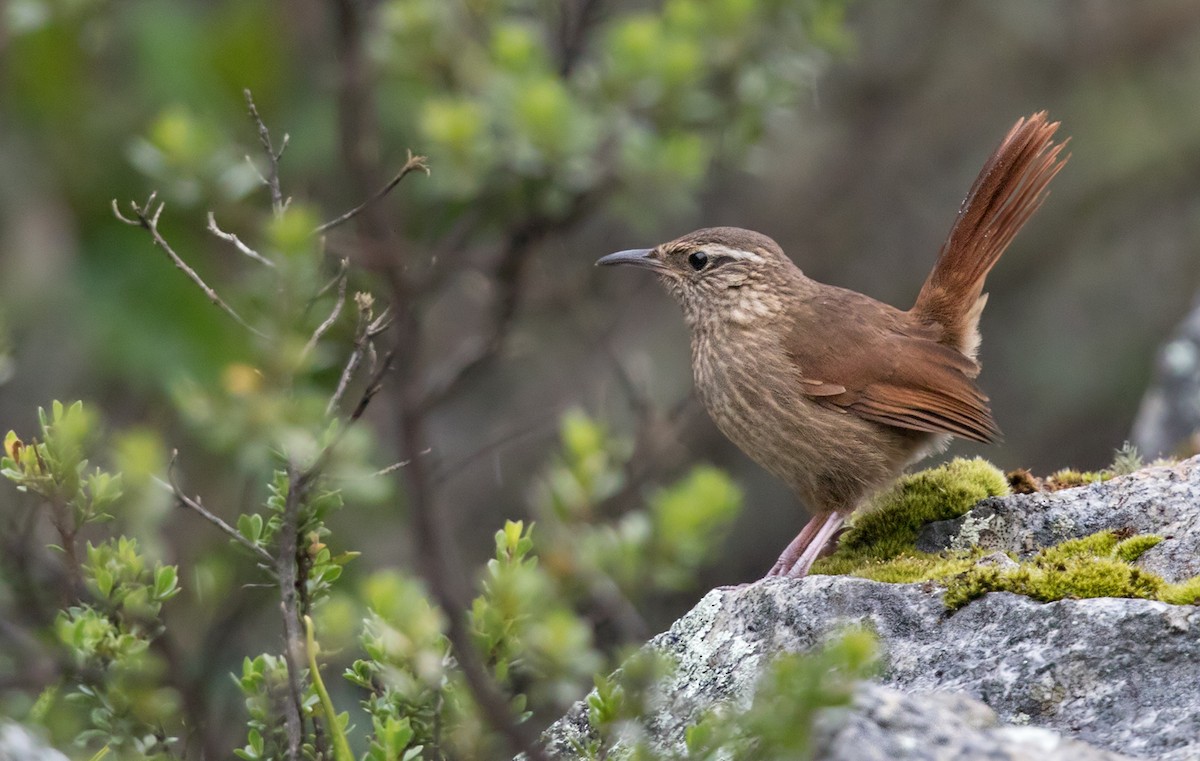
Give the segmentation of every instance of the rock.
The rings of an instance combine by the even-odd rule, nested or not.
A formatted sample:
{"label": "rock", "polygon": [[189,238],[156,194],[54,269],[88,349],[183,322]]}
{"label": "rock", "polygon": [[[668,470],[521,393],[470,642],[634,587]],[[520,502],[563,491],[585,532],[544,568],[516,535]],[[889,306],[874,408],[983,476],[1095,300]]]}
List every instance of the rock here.
{"label": "rock", "polygon": [[51,748],[29,730],[22,726],[13,722],[5,720],[0,722],[0,761],[69,761],[68,757],[60,752]]}
{"label": "rock", "polygon": [[1177,326],[1171,339],[1158,350],[1154,378],[1144,395],[1132,428],[1131,439],[1141,452],[1152,457],[1174,453],[1182,446],[1195,450],[1194,436],[1200,429],[1200,406],[1195,402],[1200,396],[1200,301],[1196,302],[1183,321]]}
{"label": "rock", "polygon": [[831,712],[819,721],[814,744],[817,757],[825,761],[899,761],[911,759],[934,761],[959,761],[963,759],[1036,759],[1040,761],[1116,761],[1130,757],[1096,748],[1038,727],[1001,725],[995,713],[980,702],[964,695],[942,692],[909,694],[867,682],[857,691],[853,707],[847,712]]}
{"label": "rock", "polygon": [[987,499],[958,519],[925,525],[918,537],[917,549],[928,552],[974,546],[1029,555],[1041,548],[1108,529],[1160,534],[1166,540],[1143,554],[1136,564],[1174,583],[1200,574],[1200,456],[1175,465],[1146,468],[1132,474],[1078,488]]}
{"label": "rock", "polygon": [[[825,711],[818,720],[815,738],[817,760],[982,758],[1027,759],[1113,759],[1131,756],[1179,760],[1200,758],[1200,608],[1139,599],[1066,599],[1046,604],[1010,593],[990,593],[949,615],[942,601],[942,590],[933,584],[889,584],[842,576],[812,576],[801,581],[769,580],[740,588],[713,590],[690,612],[647,646],[667,653],[679,666],[661,686],[661,700],[647,724],[647,739],[654,749],[681,752],[686,729],[706,710],[721,704],[748,706],[764,668],[777,654],[812,650],[848,626],[868,627],[878,635],[883,670],[873,682],[860,684],[851,708]],[[1194,459],[1171,467],[1157,467],[1082,488],[985,500],[961,518],[925,527],[919,543],[928,550],[971,544],[1024,554],[1105,529],[1130,529],[1167,538],[1140,558],[1138,564],[1175,582],[1200,573],[1200,461]],[[580,704],[546,733],[552,752],[558,758],[574,758],[573,743],[589,736],[586,712]]]}

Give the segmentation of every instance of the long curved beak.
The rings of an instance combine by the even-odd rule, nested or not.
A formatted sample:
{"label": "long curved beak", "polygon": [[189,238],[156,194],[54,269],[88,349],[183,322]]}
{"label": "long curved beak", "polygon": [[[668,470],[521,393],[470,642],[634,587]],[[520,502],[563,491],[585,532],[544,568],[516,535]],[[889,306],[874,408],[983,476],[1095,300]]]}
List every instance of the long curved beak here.
{"label": "long curved beak", "polygon": [[653,249],[631,249],[610,254],[599,259],[595,265],[630,265],[650,269],[662,269],[662,263],[651,256]]}

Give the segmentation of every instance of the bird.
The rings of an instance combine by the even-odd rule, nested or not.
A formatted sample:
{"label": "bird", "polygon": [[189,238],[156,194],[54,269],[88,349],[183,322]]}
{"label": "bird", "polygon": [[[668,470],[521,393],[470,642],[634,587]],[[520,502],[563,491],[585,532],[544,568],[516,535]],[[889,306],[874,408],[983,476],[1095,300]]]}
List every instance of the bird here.
{"label": "bird", "polygon": [[986,396],[977,385],[980,316],[987,301],[984,280],[1009,244],[1046,198],[1048,185],[1071,156],[1062,154],[1069,140],[1054,142],[1059,125],[1043,111],[1018,119],[988,159],[961,205],[933,267],[910,310],[902,310],[853,291],[808,278],[771,237],[738,227],[703,228],[651,248],[623,250],[600,258],[596,265],[626,265],[650,270],[680,305],[691,335],[692,370],[699,399],[721,432],[761,467],[788,485],[812,516],[766,575],[802,579],[851,514],[868,504],[870,496],[895,481],[908,466],[945,448],[953,437],[994,444],[1000,435]]}

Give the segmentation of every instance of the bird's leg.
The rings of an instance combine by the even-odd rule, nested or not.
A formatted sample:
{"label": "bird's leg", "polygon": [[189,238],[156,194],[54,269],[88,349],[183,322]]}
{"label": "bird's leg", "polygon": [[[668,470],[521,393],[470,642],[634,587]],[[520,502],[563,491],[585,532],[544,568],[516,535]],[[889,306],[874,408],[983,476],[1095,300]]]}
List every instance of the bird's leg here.
{"label": "bird's leg", "polygon": [[834,512],[824,516],[824,521],[815,536],[792,566],[783,574],[790,578],[799,579],[807,575],[811,567],[827,544],[832,540],[844,523],[844,517],[838,513]]}
{"label": "bird's leg", "polygon": [[765,578],[777,577],[786,574],[813,540],[815,536],[825,521],[825,515],[817,514],[812,517],[805,525],[800,532],[785,549]]}

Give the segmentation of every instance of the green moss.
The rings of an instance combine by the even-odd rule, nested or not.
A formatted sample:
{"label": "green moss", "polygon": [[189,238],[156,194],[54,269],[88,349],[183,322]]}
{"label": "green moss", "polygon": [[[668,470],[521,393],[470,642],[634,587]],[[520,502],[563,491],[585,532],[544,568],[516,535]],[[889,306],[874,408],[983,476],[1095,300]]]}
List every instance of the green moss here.
{"label": "green moss", "polygon": [[1180,605],[1191,605],[1200,604],[1200,575],[1179,583],[1166,585],[1161,591],[1158,599],[1168,603]]}
{"label": "green moss", "polygon": [[920,528],[930,522],[952,519],[963,515],[984,498],[1006,494],[1010,491],[1004,473],[981,458],[968,459],[958,458],[941,466],[904,477],[893,487],[877,496],[868,510],[858,517],[840,541],[838,549],[833,555],[817,561],[812,570],[814,574],[850,574],[883,581],[906,582],[927,580],[958,572],[965,558],[950,558],[918,552],[913,548]]}
{"label": "green moss", "polygon": [[1116,545],[1114,552],[1115,557],[1130,563],[1135,562],[1142,554],[1163,541],[1163,537],[1156,535],[1145,534],[1147,535],[1136,535],[1128,538]]}
{"label": "green moss", "polygon": [[[976,565],[987,551],[980,549],[934,554],[918,552],[914,547],[919,530],[927,523],[959,517],[985,498],[1009,493],[1007,476],[979,457],[972,460],[960,459],[901,479],[893,488],[877,496],[869,510],[855,520],[832,555],[814,563],[813,574],[850,575],[891,583],[938,582],[946,587],[944,602],[951,612],[992,591],[1008,591],[1046,602],[1068,598],[1113,597],[1155,599],[1175,604],[1200,603],[1200,577],[1170,585],[1159,576],[1132,565],[1142,554],[1164,540],[1159,536],[1103,531],[1046,548],[1028,560],[1008,567]],[[1050,477],[1051,488],[1066,488],[1109,479],[1113,473],[1063,470]]]}
{"label": "green moss", "polygon": [[1113,473],[1107,470],[1083,472],[1071,469],[1061,469],[1044,480],[1044,490],[1052,491],[1077,487],[1109,480],[1114,477]]}
{"label": "green moss", "polygon": [[990,591],[1008,591],[1044,601],[1074,598],[1115,597],[1158,599],[1170,587],[1157,575],[1135,567],[1131,563],[1147,550],[1163,540],[1161,536],[1141,535],[1121,540],[1114,531],[1103,531],[1086,537],[1066,541],[1058,545],[1044,549],[1029,560],[1014,568],[972,567],[962,574],[948,580],[944,601],[948,609],[955,610]]}
{"label": "green moss", "polygon": [[886,561],[869,561],[860,564],[853,569],[852,575],[877,581],[892,583],[914,583],[939,580],[949,578],[965,572],[977,561],[980,553],[955,553],[951,556],[945,557],[934,554],[912,552],[903,554]]}

